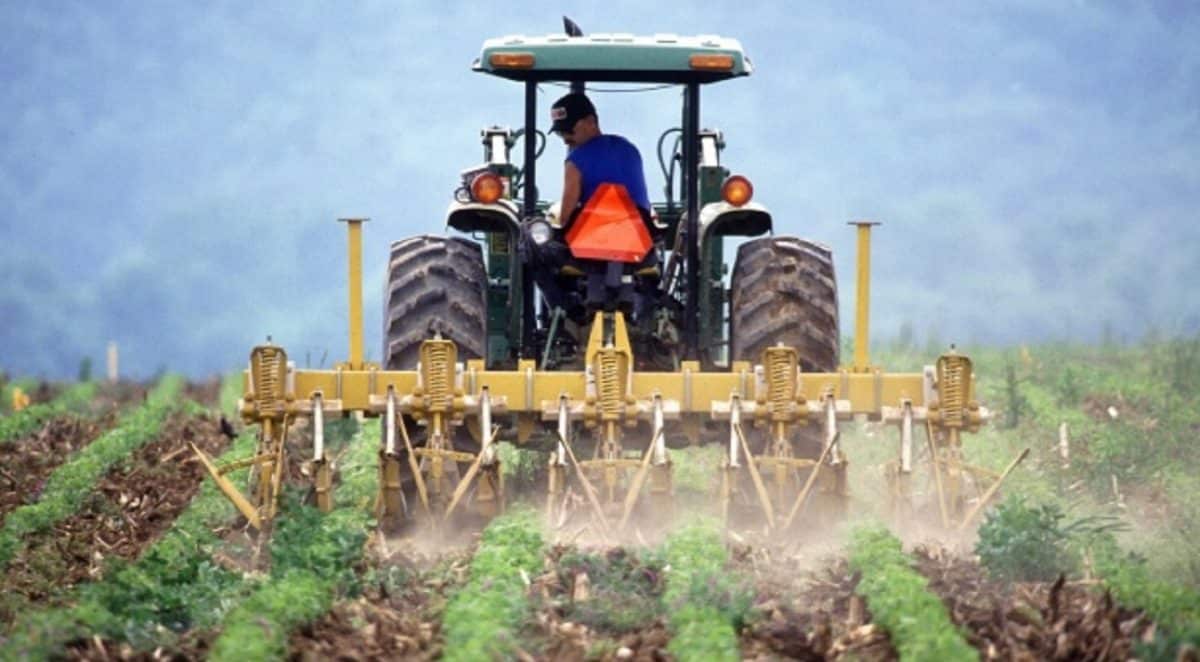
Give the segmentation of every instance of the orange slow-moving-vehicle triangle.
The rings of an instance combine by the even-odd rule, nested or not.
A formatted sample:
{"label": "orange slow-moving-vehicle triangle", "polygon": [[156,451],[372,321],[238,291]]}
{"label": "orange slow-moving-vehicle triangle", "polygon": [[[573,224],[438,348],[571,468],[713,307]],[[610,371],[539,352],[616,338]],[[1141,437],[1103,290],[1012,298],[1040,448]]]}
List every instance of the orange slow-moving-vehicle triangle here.
{"label": "orange slow-moving-vehicle triangle", "polygon": [[653,243],[640,213],[623,184],[604,183],[599,185],[586,205],[575,220],[566,237],[572,255],[577,258],[632,263],[640,263],[645,257]]}

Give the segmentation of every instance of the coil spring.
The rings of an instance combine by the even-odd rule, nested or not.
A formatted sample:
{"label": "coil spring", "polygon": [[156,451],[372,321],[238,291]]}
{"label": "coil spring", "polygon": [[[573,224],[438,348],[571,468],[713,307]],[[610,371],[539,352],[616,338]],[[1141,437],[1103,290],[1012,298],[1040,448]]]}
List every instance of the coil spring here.
{"label": "coil spring", "polygon": [[255,387],[255,397],[260,414],[265,417],[273,417],[281,410],[283,395],[283,389],[280,380],[282,363],[285,359],[285,355],[279,350],[268,348],[262,348],[255,352],[252,363],[253,382]]}
{"label": "coil spring", "polygon": [[773,410],[782,412],[795,397],[796,384],[795,379],[795,367],[790,358],[790,352],[783,350],[768,349],[767,360],[768,397]]}
{"label": "coil spring", "polygon": [[939,359],[940,373],[938,383],[939,400],[944,424],[948,427],[962,427],[965,404],[966,374],[968,365],[965,357],[957,356],[945,356]]}
{"label": "coil spring", "polygon": [[620,355],[614,350],[602,350],[597,355],[598,366],[597,379],[598,405],[603,418],[607,420],[615,420],[619,418],[623,399],[623,391],[621,379]]}
{"label": "coil spring", "polygon": [[426,341],[421,347],[421,361],[424,392],[428,409],[432,411],[447,411],[452,404],[453,390],[452,386],[454,357],[451,343],[444,341]]}

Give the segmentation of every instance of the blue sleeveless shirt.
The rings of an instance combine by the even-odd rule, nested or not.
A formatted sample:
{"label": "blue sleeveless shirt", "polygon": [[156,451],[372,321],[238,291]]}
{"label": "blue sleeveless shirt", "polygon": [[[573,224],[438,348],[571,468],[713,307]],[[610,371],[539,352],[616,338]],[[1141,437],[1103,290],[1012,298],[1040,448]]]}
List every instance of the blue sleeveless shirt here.
{"label": "blue sleeveless shirt", "polygon": [[573,163],[581,173],[582,185],[580,203],[585,206],[601,183],[621,184],[626,188],[635,205],[647,211],[651,209],[646,187],[641,156],[636,147],[623,137],[610,134],[600,134],[569,153],[567,161]]}

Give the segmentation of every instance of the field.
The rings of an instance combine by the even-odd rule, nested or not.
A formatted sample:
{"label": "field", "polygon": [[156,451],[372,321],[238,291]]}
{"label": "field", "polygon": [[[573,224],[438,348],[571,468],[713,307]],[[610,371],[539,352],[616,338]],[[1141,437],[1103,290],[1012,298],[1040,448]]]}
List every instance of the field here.
{"label": "field", "polygon": [[[975,528],[958,536],[937,530],[928,506],[900,519],[888,508],[883,466],[895,455],[896,431],[861,421],[843,435],[853,494],[847,517],[771,539],[748,528],[727,530],[705,507],[683,507],[657,532],[601,545],[544,519],[537,488],[520,484],[536,474],[539,457],[505,448],[507,476],[520,500],[478,531],[385,537],[375,524],[379,427],[349,419],[326,422],[326,439],[336,460],[336,509],[323,516],[313,505],[306,464],[292,466],[272,536],[254,537],[193,458],[189,442],[215,457],[242,457],[253,448],[253,433],[234,418],[237,378],[194,384],[169,375],[151,384],[41,384],[28,380],[7,382],[0,406],[0,656],[4,659],[357,659],[688,660],[753,659],[1195,659],[1200,641],[1200,443],[1200,338],[1129,345],[972,348],[981,397],[996,414],[991,425],[966,440],[968,461],[999,471],[1026,446],[1032,450]],[[688,449],[674,453],[679,501],[712,502],[717,456],[709,449]],[[917,370],[937,352],[897,343],[873,357],[893,370]],[[13,385],[33,396],[28,409],[10,411]],[[303,458],[312,431],[292,435]],[[917,483],[917,503],[931,490],[923,477]]]}

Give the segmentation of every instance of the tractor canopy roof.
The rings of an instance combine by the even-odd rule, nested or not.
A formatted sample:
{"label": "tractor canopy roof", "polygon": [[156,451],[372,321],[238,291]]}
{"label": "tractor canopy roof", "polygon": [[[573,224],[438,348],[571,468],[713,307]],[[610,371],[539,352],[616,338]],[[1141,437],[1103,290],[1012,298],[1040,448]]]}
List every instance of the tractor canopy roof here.
{"label": "tractor canopy roof", "polygon": [[480,57],[473,64],[474,70],[518,81],[590,81],[678,83],[710,83],[750,74],[753,66],[738,41],[713,35],[685,36],[658,34],[651,36],[636,36],[629,34],[597,34],[573,37],[561,34],[543,36],[509,36],[485,41]]}

